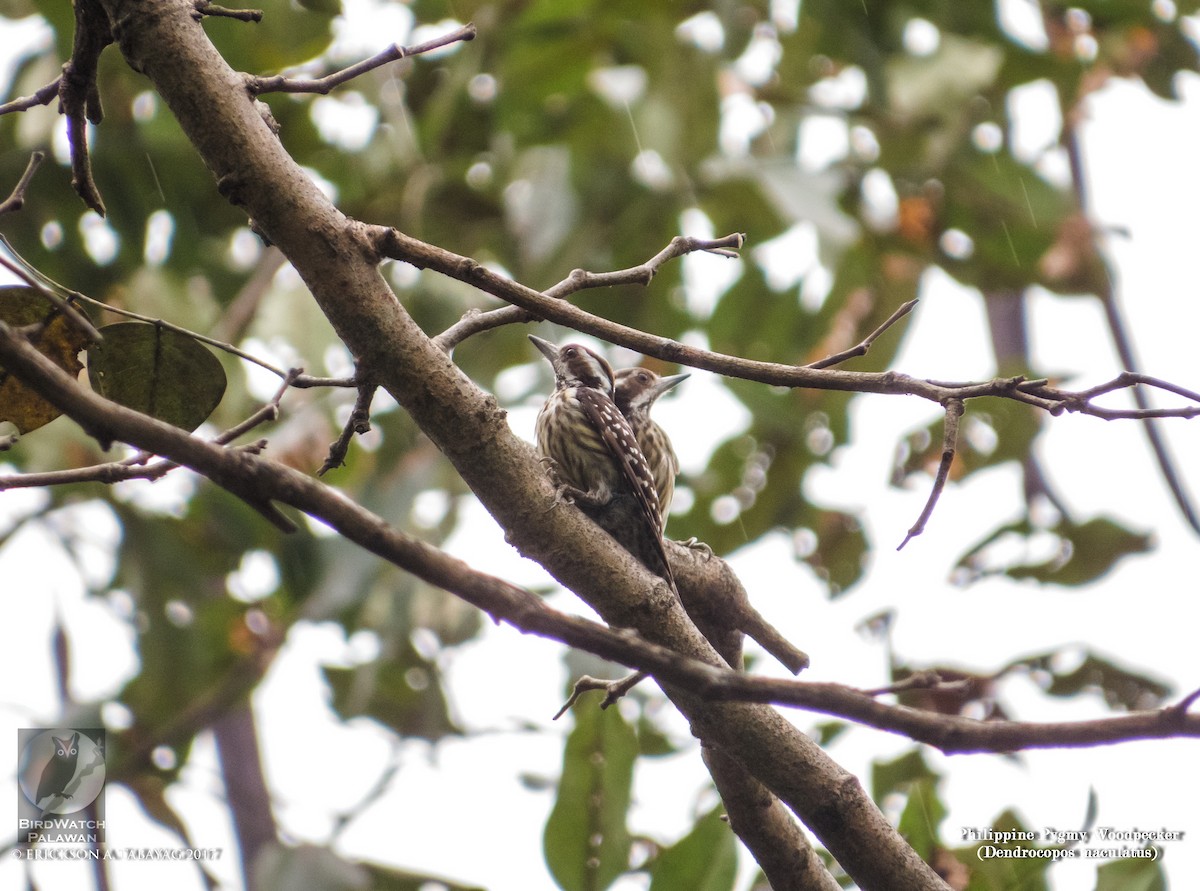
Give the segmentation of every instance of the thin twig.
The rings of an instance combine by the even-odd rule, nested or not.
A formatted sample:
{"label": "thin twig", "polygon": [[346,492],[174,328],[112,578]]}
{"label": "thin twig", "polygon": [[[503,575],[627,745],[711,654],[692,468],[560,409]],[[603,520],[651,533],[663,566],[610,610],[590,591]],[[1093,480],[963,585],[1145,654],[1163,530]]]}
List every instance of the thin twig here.
{"label": "thin twig", "polygon": [[249,23],[257,23],[262,21],[264,14],[262,10],[250,9],[239,10],[235,9],[230,9],[212,4],[209,0],[195,0],[194,5],[196,11],[194,15],[198,19],[204,16],[219,17],[225,17]]}
{"label": "thin twig", "polygon": [[363,435],[371,430],[370,407],[379,385],[372,383],[360,383],[355,404],[338,440],[331,444],[328,455],[316,475],[322,476],[329,471],[340,467],[344,464],[349,445],[355,435]]}
{"label": "thin twig", "polygon": [[964,411],[964,402],[956,398],[947,400],[945,404],[944,434],[942,455],[930,494],[925,505],[916,521],[896,550],[901,550],[911,539],[922,533],[945,487],[956,452],[958,435],[959,421]]}
{"label": "thin twig", "polygon": [[319,78],[293,78],[283,75],[267,77],[248,77],[246,86],[252,95],[274,92],[327,94],[337,87],[370,71],[389,63],[444,47],[460,41],[470,41],[477,35],[474,23],[469,23],[445,35],[411,47],[404,47],[394,44],[376,55],[346,68]]}
{"label": "thin twig", "polygon": [[1181,717],[1187,714],[1192,705],[1198,700],[1200,700],[1200,688],[1193,691],[1171,707],[1169,707]]}
{"label": "thin twig", "polygon": [[963,681],[946,681],[936,670],[925,670],[915,672],[902,680],[888,686],[861,691],[866,695],[874,697],[885,695],[897,694],[914,690],[920,690],[937,688],[946,689],[961,685]]}
{"label": "thin twig", "polygon": [[9,197],[0,202],[0,215],[18,211],[24,206],[25,194],[34,174],[46,157],[45,153],[41,151],[34,151],[31,156],[26,168]]}
{"label": "thin twig", "polygon": [[[0,254],[0,265],[22,279],[49,301],[68,323],[76,328],[92,342],[102,342],[103,338],[99,331],[84,314],[70,304],[70,297],[65,299],[51,281],[42,276],[26,264],[14,253],[20,263],[14,262]],[[0,241],[12,252],[11,246],[1,234]]]}
{"label": "thin twig", "polygon": [[745,241],[745,234],[735,233],[718,239],[702,239],[677,235],[663,250],[646,262],[637,266],[615,271],[598,273],[575,268],[567,278],[545,291],[547,297],[562,298],[584,289],[634,284],[648,286],[662,265],[670,260],[695,252],[706,252],[729,258],[736,258]]}
{"label": "thin twig", "polygon": [[19,97],[8,102],[0,105],[0,116],[7,114],[26,110],[39,106],[46,105],[58,98],[62,79],[60,75],[31,95],[24,97]]}
{"label": "thin twig", "polygon": [[[664,249],[644,263],[627,269],[603,273],[595,273],[576,268],[568,277],[543,292],[547,298],[561,299],[584,289],[633,284],[647,286],[662,265],[670,260],[694,252],[706,252],[725,257],[735,257],[744,242],[745,235],[737,233],[718,239],[710,240],[677,236]],[[507,325],[540,320],[538,315],[516,306],[506,306],[490,311],[470,310],[455,324],[433,338],[433,343],[450,354],[456,346],[475,334]]]}
{"label": "thin twig", "polygon": [[889,328],[912,311],[919,301],[914,298],[901,305],[889,318],[857,345],[805,366],[811,368],[820,369],[830,367],[852,358],[858,357],[866,354],[875,340]]}

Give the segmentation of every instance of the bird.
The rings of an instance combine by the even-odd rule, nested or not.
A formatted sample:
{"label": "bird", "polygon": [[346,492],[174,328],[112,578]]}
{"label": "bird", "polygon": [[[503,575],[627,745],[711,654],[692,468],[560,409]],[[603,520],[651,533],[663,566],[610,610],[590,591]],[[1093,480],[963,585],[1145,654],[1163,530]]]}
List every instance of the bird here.
{"label": "bird", "polygon": [[647,460],[654,478],[661,516],[665,524],[673,499],[675,479],[679,471],[679,461],[670,439],[665,430],[650,417],[651,410],[658,398],[681,383],[691,375],[686,373],[662,377],[644,366],[619,369],[615,373],[614,403],[629,422],[639,446]]}
{"label": "bird", "polygon": [[75,732],[71,737],[51,737],[55,745],[55,751],[43,770],[37,788],[35,804],[40,807],[47,798],[55,796],[70,797],[65,791],[75,774],[79,751],[79,733]]}
{"label": "bird", "polygon": [[575,342],[560,347],[530,334],[530,340],[547,359],[555,371],[555,389],[539,413],[536,424],[537,452],[550,463],[559,484],[559,497],[574,501],[646,566],[676,588],[663,541],[663,522],[655,476],[638,443],[633,428],[614,402],[615,378],[610,364],[596,352]]}

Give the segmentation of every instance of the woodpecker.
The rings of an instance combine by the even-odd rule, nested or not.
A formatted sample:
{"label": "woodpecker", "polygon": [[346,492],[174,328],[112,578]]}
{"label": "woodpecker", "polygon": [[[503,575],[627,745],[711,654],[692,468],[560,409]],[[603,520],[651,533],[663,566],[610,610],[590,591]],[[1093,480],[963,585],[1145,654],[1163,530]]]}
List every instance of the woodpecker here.
{"label": "woodpecker", "polygon": [[662,538],[663,524],[655,478],[630,425],[613,400],[615,385],[613,369],[603,357],[580,344],[569,344],[559,347],[530,334],[530,339],[550,362],[555,371],[556,387],[535,422],[538,453],[550,461],[561,485],[560,492],[571,498],[650,569],[665,578],[674,590],[675,586]]}
{"label": "woodpecker", "polygon": [[645,367],[619,369],[615,374],[614,401],[633,429],[637,442],[651,469],[659,502],[660,513],[665,524],[673,498],[675,479],[679,471],[679,462],[670,439],[661,426],[651,419],[650,412],[657,399],[689,377],[688,373],[663,377]]}

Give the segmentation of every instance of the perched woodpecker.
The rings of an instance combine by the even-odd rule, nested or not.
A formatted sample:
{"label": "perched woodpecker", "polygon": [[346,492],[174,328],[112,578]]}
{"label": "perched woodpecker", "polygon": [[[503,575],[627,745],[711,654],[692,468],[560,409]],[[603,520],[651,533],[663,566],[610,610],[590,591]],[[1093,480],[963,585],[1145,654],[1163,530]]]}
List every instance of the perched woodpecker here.
{"label": "perched woodpecker", "polygon": [[633,429],[637,442],[651,469],[659,502],[660,513],[665,524],[673,498],[675,479],[679,471],[679,462],[670,439],[661,426],[651,419],[650,412],[657,399],[689,377],[688,373],[663,377],[645,367],[619,369],[615,374],[614,401]]}
{"label": "perched woodpecker", "polygon": [[663,524],[656,481],[632,428],[613,400],[615,384],[612,368],[604,358],[580,344],[567,344],[560,348],[531,334],[529,338],[550,362],[555,372],[556,386],[535,422],[538,453],[551,462],[563,493],[571,498],[645,565],[675,586],[662,538]]}

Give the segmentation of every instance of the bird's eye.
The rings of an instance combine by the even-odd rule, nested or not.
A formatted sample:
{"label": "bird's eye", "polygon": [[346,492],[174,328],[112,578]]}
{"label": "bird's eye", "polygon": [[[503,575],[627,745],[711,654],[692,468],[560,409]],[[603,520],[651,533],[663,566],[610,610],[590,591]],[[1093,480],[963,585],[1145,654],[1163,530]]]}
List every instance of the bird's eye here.
{"label": "bird's eye", "polygon": [[576,350],[572,347],[567,347],[563,352],[564,355],[569,358],[574,357]]}

